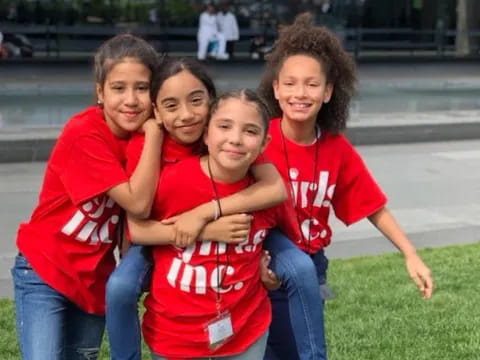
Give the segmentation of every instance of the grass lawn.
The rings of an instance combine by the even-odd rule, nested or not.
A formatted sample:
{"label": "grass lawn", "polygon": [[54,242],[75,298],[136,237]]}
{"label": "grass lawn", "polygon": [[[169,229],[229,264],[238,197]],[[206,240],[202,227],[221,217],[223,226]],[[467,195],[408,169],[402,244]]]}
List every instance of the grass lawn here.
{"label": "grass lawn", "polygon": [[[329,271],[329,282],[336,294],[336,299],[327,302],[326,313],[326,330],[330,360],[476,360],[480,358],[480,244],[475,244],[423,250],[419,252],[433,272],[435,284],[434,297],[429,300],[422,300],[412,282],[408,279],[401,256],[396,254],[331,261]],[[0,360],[19,359],[14,325],[12,300],[0,300]],[[108,350],[105,343],[100,359],[108,360]],[[144,359],[151,359],[146,350]]]}

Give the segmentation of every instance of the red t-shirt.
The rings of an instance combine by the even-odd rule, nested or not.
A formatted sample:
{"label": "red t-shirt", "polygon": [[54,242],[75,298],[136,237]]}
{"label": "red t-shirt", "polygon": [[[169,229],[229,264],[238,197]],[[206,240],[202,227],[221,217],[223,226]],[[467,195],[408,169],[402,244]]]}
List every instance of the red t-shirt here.
{"label": "red t-shirt", "polygon": [[[146,312],[143,319],[143,329],[144,339],[152,351],[170,359],[177,358],[183,359],[188,358],[231,355],[241,353],[264,333],[268,327],[271,319],[270,304],[259,277],[259,264],[261,256],[261,244],[269,229],[279,223],[287,234],[295,238],[297,225],[294,221],[293,207],[290,206],[291,216],[287,215],[289,202],[282,205],[265,211],[255,212],[248,241],[238,245],[229,245],[213,242],[198,242],[184,249],[173,246],[158,246],[153,249],[154,267],[152,277],[151,291],[145,300]],[[189,210],[215,198],[210,178],[202,171],[198,157],[191,157],[176,164],[165,168],[160,179],[151,217],[158,219],[169,217]],[[208,336],[203,327],[216,317],[217,264],[221,269],[221,311],[228,310],[231,315],[234,335],[228,342],[214,352],[208,348]],[[252,179],[248,177],[233,184],[215,183],[220,197],[226,196],[239,191],[248,186]]]}
{"label": "red t-shirt", "polygon": [[[171,164],[173,164],[192,155],[195,149],[199,147],[198,142],[191,145],[183,145],[174,141],[168,134],[165,134],[162,146],[161,161],[161,168]],[[127,147],[126,157],[127,155],[127,173],[131,174],[135,169],[140,159],[145,140],[144,134],[140,133],[136,133],[131,137]]]}
{"label": "red t-shirt", "polygon": [[67,122],[54,147],[46,168],[38,203],[28,223],[20,224],[17,236],[17,246],[39,276],[50,286],[69,299],[86,312],[98,314],[105,314],[105,286],[108,277],[115,267],[113,252],[116,235],[116,230],[120,215],[120,208],[105,194],[110,188],[127,181],[128,177],[124,170],[126,141],[116,138],[105,123],[102,110],[97,107],[91,107],[80,113],[75,115]]}
{"label": "red t-shirt", "polygon": [[[272,138],[266,150],[266,154],[276,166],[289,187],[294,200],[298,218],[298,222],[301,226],[303,237],[302,241],[296,243],[300,248],[309,253],[313,253],[328,245],[331,241],[332,232],[327,220],[332,206],[336,216],[347,225],[351,224],[373,213],[385,205],[386,198],[366,167],[359,154],[342,134],[334,135],[323,132],[314,144],[308,145],[300,145],[281,135],[280,118],[271,120],[269,132]],[[314,175],[315,161],[316,163],[316,172]]]}

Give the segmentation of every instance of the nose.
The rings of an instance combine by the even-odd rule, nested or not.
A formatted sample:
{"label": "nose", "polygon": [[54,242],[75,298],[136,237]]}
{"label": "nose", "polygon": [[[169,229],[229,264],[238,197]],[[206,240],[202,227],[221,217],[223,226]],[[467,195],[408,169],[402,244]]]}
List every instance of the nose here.
{"label": "nose", "polygon": [[183,122],[187,122],[191,121],[194,116],[193,112],[188,104],[183,104],[180,108],[179,115],[179,119]]}
{"label": "nose", "polygon": [[129,89],[126,94],[126,101],[125,99],[126,104],[130,106],[134,106],[138,104],[138,97],[136,92],[135,89]]}
{"label": "nose", "polygon": [[242,132],[240,129],[234,128],[230,130],[228,135],[229,135],[228,139],[230,143],[236,145],[240,145],[242,142]]}
{"label": "nose", "polygon": [[294,92],[294,96],[301,98],[303,98],[306,94],[306,89],[305,85],[301,84],[299,84],[295,87]]}

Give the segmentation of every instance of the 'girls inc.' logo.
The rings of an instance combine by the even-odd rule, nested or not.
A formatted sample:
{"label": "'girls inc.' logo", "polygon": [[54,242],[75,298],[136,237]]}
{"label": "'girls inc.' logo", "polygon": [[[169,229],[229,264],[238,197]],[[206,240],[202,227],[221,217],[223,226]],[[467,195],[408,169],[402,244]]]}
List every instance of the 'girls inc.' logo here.
{"label": "'girls inc.' logo", "polygon": [[289,168],[289,174],[292,197],[296,208],[304,210],[302,212],[307,215],[306,218],[302,219],[300,225],[302,233],[304,239],[314,240],[318,238],[323,238],[327,237],[328,233],[327,229],[323,229],[319,221],[313,216],[314,208],[329,208],[334,194],[336,184],[328,185],[329,175],[329,171],[320,171],[317,182],[303,181],[299,181],[299,170],[295,168]]}
{"label": "'girls inc.' logo", "polygon": [[[235,275],[235,269],[231,264],[225,263],[212,265],[216,260],[217,254],[220,256],[227,252],[227,244],[215,242],[206,241],[204,242],[197,242],[184,249],[179,249],[178,256],[172,260],[167,276],[167,281],[171,286],[187,293],[192,292],[196,294],[205,295],[209,287],[216,292],[223,293],[242,289],[244,284],[241,280],[233,284],[227,278]],[[267,234],[268,230],[262,229],[256,232],[251,240],[248,239],[237,245],[230,251],[229,256],[233,257],[238,255],[254,253],[260,249],[261,245]],[[208,261],[210,266],[196,265],[191,265],[190,263],[193,257],[198,257],[201,256],[207,256],[212,258],[212,262]],[[231,284],[227,286],[221,286],[225,283]]]}
{"label": "'girls inc.' logo", "polygon": [[112,243],[115,237],[115,231],[120,219],[119,214],[119,209],[111,198],[107,196],[99,196],[84,203],[65,224],[61,231],[65,235],[73,237],[77,240],[83,242],[93,245],[100,243]]}

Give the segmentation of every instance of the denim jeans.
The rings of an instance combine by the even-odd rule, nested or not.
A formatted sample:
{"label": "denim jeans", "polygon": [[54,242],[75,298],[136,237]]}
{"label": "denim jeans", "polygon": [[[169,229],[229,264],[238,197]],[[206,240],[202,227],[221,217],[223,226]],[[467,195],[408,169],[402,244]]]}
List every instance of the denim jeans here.
{"label": "denim jeans", "polygon": [[323,311],[324,303],[320,295],[319,280],[325,282],[327,261],[322,251],[316,254],[314,259],[302,251],[279,231],[275,229],[270,232],[264,245],[264,249],[268,250],[272,259],[270,266],[272,270],[282,282],[282,286],[279,290],[268,292],[272,303],[272,321],[268,343],[268,348],[265,359],[271,360],[275,359],[296,360],[323,360],[327,359],[324,329],[324,320]]}
{"label": "denim jeans", "polygon": [[[268,336],[268,331],[267,331],[243,352],[243,353],[235,355],[227,356],[214,357],[200,358],[192,359],[195,360],[206,360],[210,359],[219,360],[257,360],[262,359],[263,355],[264,355]],[[152,353],[152,360],[166,360],[166,358],[156,354]]]}
{"label": "denim jeans", "polygon": [[112,360],[141,360],[141,335],[140,324],[138,314],[138,300],[150,278],[151,265],[145,258],[142,252],[143,247],[138,245],[132,245],[123,257],[119,265],[110,276],[107,283],[106,292],[106,324]]}
{"label": "denim jeans", "polygon": [[16,325],[22,360],[93,360],[97,358],[103,335],[105,323],[105,316],[92,315],[83,311],[61,294],[43,282],[22,255],[16,257],[14,266],[11,271],[14,283],[14,289],[16,313]]}

